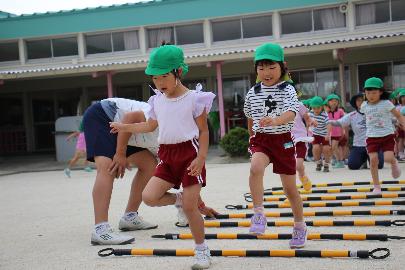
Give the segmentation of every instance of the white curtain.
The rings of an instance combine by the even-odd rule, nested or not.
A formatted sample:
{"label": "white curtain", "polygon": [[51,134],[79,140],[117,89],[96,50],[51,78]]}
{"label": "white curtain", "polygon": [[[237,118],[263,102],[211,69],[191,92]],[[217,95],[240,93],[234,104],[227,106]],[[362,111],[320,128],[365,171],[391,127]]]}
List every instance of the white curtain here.
{"label": "white curtain", "polygon": [[136,31],[132,31],[128,32],[125,32],[124,35],[124,42],[125,50],[135,50],[140,48],[139,43],[138,32]]}
{"label": "white curtain", "polygon": [[360,5],[356,6],[356,17],[357,25],[363,25],[374,24],[376,21],[376,5],[373,3],[369,4]]}
{"label": "white curtain", "polygon": [[156,29],[148,30],[148,38],[149,44],[148,42],[149,48],[159,47],[164,40],[167,43],[175,44],[174,43],[173,39],[172,41],[173,33],[172,35],[173,28],[159,28],[161,29]]}
{"label": "white curtain", "polygon": [[338,8],[328,8],[330,9],[325,9],[316,11],[320,13],[321,25],[322,23],[322,29],[326,30],[327,29],[340,28],[345,27],[345,18],[344,14],[340,12]]}

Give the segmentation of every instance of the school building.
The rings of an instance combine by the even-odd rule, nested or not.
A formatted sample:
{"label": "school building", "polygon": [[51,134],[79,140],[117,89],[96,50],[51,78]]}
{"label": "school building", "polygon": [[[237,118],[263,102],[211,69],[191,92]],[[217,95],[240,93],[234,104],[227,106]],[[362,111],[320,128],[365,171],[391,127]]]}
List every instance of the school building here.
{"label": "school building", "polygon": [[199,81],[206,89],[215,92],[217,97],[213,110],[218,111],[220,127],[217,134],[223,135],[233,126],[246,124],[242,109],[245,93],[255,82],[253,56],[255,47],[265,42],[276,42],[285,48],[286,61],[298,88],[304,93],[304,97],[316,95],[325,96],[333,92],[340,94],[347,102],[352,95],[360,90],[366,78],[370,76],[377,76],[383,79],[388,90],[405,86],[405,0],[299,0],[279,1],[257,0],[153,0],[139,3],[26,15],[14,15],[4,11],[0,12],[0,155],[4,156],[21,153],[44,152],[55,151],[54,126],[56,118],[81,114],[92,101],[115,96],[147,101],[151,93],[149,86],[151,79],[144,74],[149,52],[164,41],[181,46],[185,50],[186,61],[191,67],[183,82],[192,89]]}

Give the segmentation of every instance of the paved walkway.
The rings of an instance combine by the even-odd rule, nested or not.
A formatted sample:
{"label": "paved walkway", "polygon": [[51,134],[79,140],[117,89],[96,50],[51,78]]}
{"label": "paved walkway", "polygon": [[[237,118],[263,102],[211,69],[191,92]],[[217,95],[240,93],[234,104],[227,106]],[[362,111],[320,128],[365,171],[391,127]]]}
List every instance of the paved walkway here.
{"label": "paved walkway", "polygon": [[[71,179],[66,179],[59,168],[43,160],[40,166],[58,169],[57,171],[23,173],[0,176],[0,226],[1,230],[0,261],[0,269],[53,269],[184,269],[189,269],[192,258],[144,257],[117,257],[101,258],[97,256],[97,251],[102,248],[90,246],[90,233],[92,229],[93,215],[91,192],[96,172],[73,171]],[[393,255],[384,260],[339,259],[317,258],[214,258],[212,269],[324,269],[332,270],[349,269],[388,269],[403,270],[405,263],[405,241],[380,242],[376,241],[308,241],[307,250],[332,249],[369,250],[379,247],[389,247]],[[209,205],[224,213],[231,212],[223,207],[227,204],[245,204],[242,194],[248,191],[249,163],[219,164],[207,164],[208,185],[203,192],[203,197]],[[150,208],[143,205],[139,213],[146,219],[159,224],[159,228],[151,231],[125,232],[137,238],[135,243],[120,248],[193,248],[191,240],[174,240],[151,239],[150,235],[169,233],[188,232],[188,229],[175,228],[176,210],[172,207]],[[207,240],[211,249],[288,249],[288,240]],[[333,170],[329,173],[315,172],[314,163],[306,163],[307,169],[314,183],[346,181],[369,181],[369,170],[351,171],[344,169]],[[123,180],[116,181],[110,208],[110,223],[115,229],[125,207],[133,171],[126,174]],[[310,227],[310,233],[380,233],[405,236],[405,227]],[[379,206],[375,207],[329,208],[316,208],[313,210],[364,209],[404,209],[404,206]],[[272,174],[270,167],[265,176],[265,187],[280,186],[279,177]],[[248,228],[207,228],[208,233],[227,232],[247,233]],[[272,233],[291,233],[291,227],[270,227],[267,232]],[[357,217],[357,219],[405,219],[400,216],[378,216],[376,217]],[[318,217],[307,220],[322,219],[349,220],[356,217]],[[391,179],[389,169],[380,170],[381,179],[387,180]],[[274,212],[288,211],[288,209],[273,209]],[[405,167],[402,163],[401,168],[405,171]],[[35,168],[33,163],[29,169]],[[25,164],[19,164],[22,169]]]}

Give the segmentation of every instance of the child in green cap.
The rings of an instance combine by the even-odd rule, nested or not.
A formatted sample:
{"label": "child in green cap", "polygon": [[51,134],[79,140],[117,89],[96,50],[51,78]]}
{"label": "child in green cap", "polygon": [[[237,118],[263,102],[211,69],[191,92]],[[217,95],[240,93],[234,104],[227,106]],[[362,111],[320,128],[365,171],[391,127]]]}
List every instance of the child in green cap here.
{"label": "child in green cap", "polygon": [[277,44],[267,43],[256,48],[254,60],[256,73],[260,82],[249,90],[245,99],[244,112],[248,120],[248,126],[250,135],[249,148],[251,155],[251,163],[249,183],[253,201],[254,211],[249,232],[256,235],[261,235],[265,233],[267,222],[264,212],[263,201],[263,178],[266,167],[273,162],[273,172],[280,175],[281,181],[286,195],[291,205],[294,217],[293,237],[289,243],[291,248],[303,247],[306,241],[307,231],[303,216],[303,207],[301,198],[296,187],[296,166],[294,142],[291,133],[295,117],[298,112],[299,105],[295,89],[292,85],[282,80],[287,72],[284,62],[284,50]]}
{"label": "child in green cap", "polygon": [[[343,146],[345,145],[345,142],[347,142],[346,135],[343,128],[338,126],[334,126],[331,130],[331,141],[332,153],[335,157],[336,161],[331,165],[335,168],[344,168]],[[334,120],[336,121],[342,118],[345,114],[343,109],[339,108],[340,101],[340,97],[335,94],[331,94],[327,96],[326,101],[330,109],[328,113],[329,120]]]}
{"label": "child in green cap", "polygon": [[[329,164],[331,156],[330,136],[331,132],[331,127],[329,124],[329,118],[326,112],[323,111],[324,102],[320,96],[316,96],[311,99],[311,103],[310,105],[312,109],[310,112],[310,117],[316,121],[317,125],[312,129],[314,140],[312,143],[313,147],[312,151],[313,151],[314,160],[316,163],[316,171],[321,171],[323,166],[323,172],[329,172]],[[321,155],[323,155],[325,163],[322,162]]]}
{"label": "child in green cap", "polygon": [[397,178],[402,174],[394,154],[395,144],[395,133],[394,126],[392,123],[392,114],[396,117],[401,127],[405,128],[405,120],[395,108],[395,106],[388,100],[389,94],[384,89],[382,80],[373,76],[365,81],[364,89],[366,96],[366,101],[361,105],[360,112],[365,114],[366,118],[366,131],[367,141],[366,139],[367,148],[370,158],[370,169],[374,185],[373,194],[381,194],[381,189],[378,172],[378,153],[381,149],[384,153],[384,160],[391,164],[392,177]]}
{"label": "child in green cap", "polygon": [[[208,134],[207,115],[210,110],[215,95],[210,92],[202,92],[200,86],[195,90],[189,90],[182,83],[180,78],[188,72],[188,67],[184,62],[184,57],[182,49],[173,45],[164,45],[151,52],[148,64],[145,73],[151,76],[154,84],[156,86],[155,95],[150,98],[148,102],[151,106],[148,122],[125,125],[111,122],[112,132],[120,131],[136,133],[151,132],[159,126],[159,135],[158,139],[159,147],[158,154],[160,161],[156,168],[154,175],[149,181],[142,194],[143,201],[150,206],[156,206],[175,205],[183,210],[188,221],[195,243],[195,261],[191,269],[208,269],[211,263],[210,251],[205,241],[204,224],[199,208],[204,208],[200,195],[201,188],[206,185],[206,178],[205,161],[208,150]],[[166,192],[173,188],[179,189],[181,185],[184,192],[175,194]]]}

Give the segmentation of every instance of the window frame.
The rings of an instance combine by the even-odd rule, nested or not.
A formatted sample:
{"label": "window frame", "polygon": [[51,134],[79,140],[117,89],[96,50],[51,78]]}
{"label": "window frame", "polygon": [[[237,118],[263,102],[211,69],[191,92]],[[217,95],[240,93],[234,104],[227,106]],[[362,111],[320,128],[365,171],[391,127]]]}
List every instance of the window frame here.
{"label": "window frame", "polygon": [[[392,0],[365,0],[357,2],[354,5],[354,10],[353,15],[354,17],[355,29],[365,29],[377,26],[381,27],[382,26],[395,25],[400,24],[404,24],[405,22],[405,18],[402,20],[393,21],[392,18]],[[385,2],[388,1],[389,17],[389,21],[387,22],[378,23],[363,25],[357,25],[357,19],[356,12],[357,6],[362,5],[371,4],[381,2]]]}
{"label": "window frame", "polygon": [[[24,44],[24,48],[26,52],[26,61],[29,62],[35,62],[39,63],[44,62],[48,62],[56,60],[62,60],[66,59],[66,60],[78,58],[79,56],[79,46],[78,35],[65,35],[63,36],[55,36],[44,38],[35,38],[25,39],[23,40]],[[64,38],[75,38],[77,46],[78,52],[76,55],[60,56],[54,56],[53,40],[56,39],[62,39]],[[36,41],[45,41],[50,41],[51,55],[51,57],[43,58],[39,58],[31,59],[29,58],[27,42]]]}

